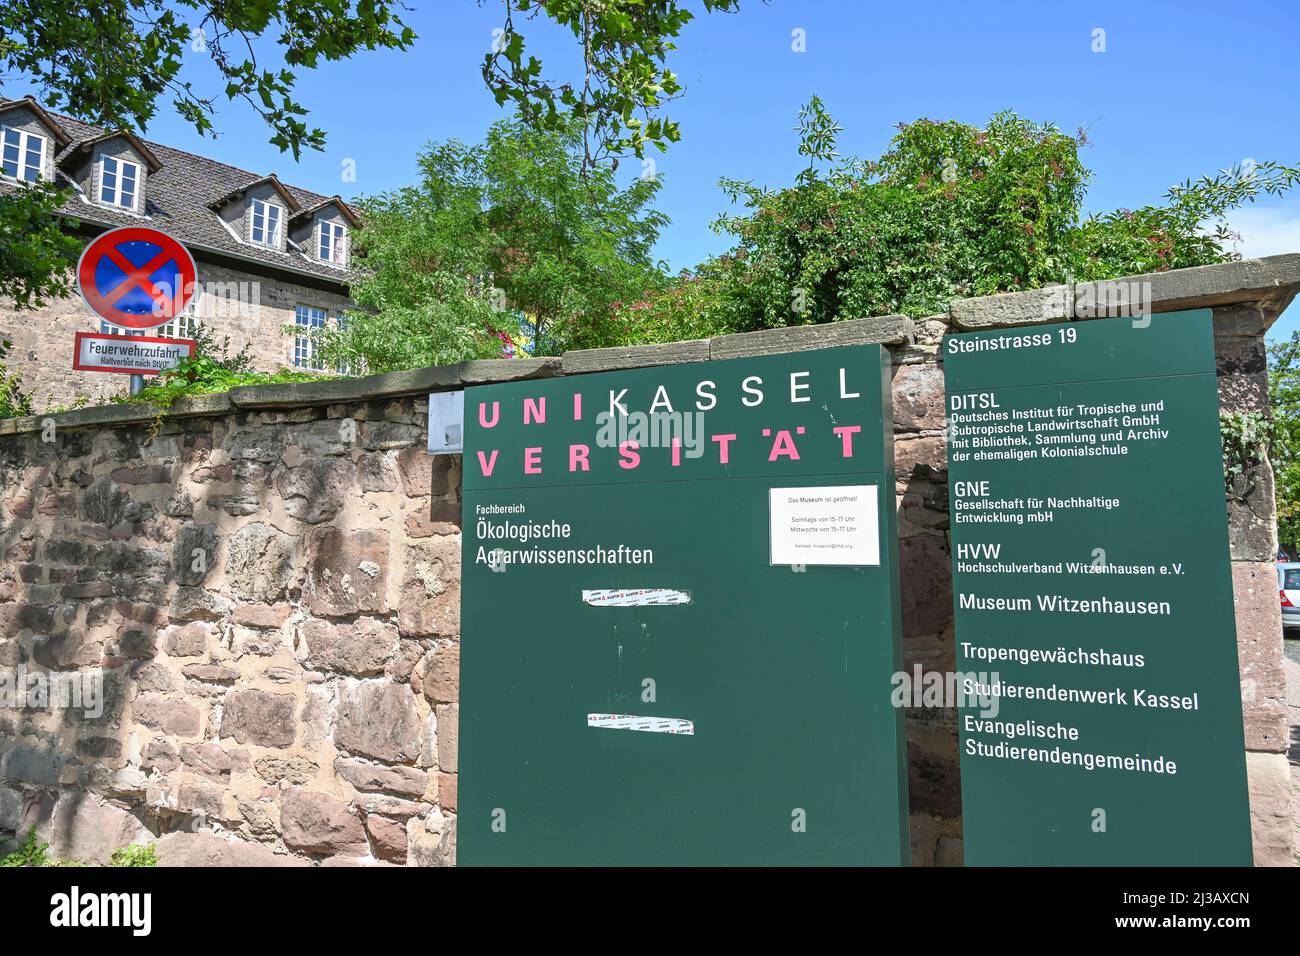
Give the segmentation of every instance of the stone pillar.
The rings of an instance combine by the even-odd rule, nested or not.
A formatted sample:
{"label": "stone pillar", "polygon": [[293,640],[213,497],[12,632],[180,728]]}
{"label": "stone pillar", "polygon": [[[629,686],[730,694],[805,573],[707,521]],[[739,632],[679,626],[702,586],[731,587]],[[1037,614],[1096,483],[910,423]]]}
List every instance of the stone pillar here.
{"label": "stone pillar", "polygon": [[[1275,561],[1278,546],[1273,472],[1266,457],[1229,484],[1227,499],[1243,714],[1255,860],[1257,865],[1293,866],[1295,824],[1292,819],[1290,773],[1287,755],[1289,732],[1280,612]],[[1267,357],[1264,336],[1272,317],[1258,302],[1214,308],[1215,343],[1221,414],[1268,413]]]}

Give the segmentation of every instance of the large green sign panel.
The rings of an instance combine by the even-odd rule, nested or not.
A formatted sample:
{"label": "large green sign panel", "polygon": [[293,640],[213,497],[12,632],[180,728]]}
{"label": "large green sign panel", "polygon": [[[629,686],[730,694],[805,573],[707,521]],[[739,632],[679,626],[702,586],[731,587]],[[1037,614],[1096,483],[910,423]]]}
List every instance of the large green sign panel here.
{"label": "large green sign panel", "polygon": [[965,854],[967,864],[1136,865],[1248,865],[1252,860],[1211,316],[1207,310],[948,336],[945,341],[956,641],[960,688],[968,693],[959,710]]}
{"label": "large green sign panel", "polygon": [[458,857],[462,864],[895,864],[908,859],[905,753],[900,713],[890,705],[891,677],[900,664],[889,357],[876,345],[485,386],[466,391],[465,408]]}

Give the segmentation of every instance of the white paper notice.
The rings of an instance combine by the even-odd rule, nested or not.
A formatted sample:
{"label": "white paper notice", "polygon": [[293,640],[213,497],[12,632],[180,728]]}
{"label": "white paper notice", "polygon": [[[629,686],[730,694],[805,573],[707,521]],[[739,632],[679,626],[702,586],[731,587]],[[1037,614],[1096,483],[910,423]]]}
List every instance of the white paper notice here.
{"label": "white paper notice", "polygon": [[872,566],[880,564],[877,486],[872,485],[770,488],[770,565],[805,565]]}

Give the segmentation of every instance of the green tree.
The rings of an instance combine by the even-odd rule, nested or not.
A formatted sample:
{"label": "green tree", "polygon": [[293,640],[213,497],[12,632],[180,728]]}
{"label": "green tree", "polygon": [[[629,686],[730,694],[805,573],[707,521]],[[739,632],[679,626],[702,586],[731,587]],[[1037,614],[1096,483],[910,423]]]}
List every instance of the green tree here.
{"label": "green tree", "polygon": [[359,201],[368,226],[355,237],[364,270],[351,290],[358,307],[341,327],[318,336],[323,359],[333,366],[383,371],[501,354],[503,335],[539,356],[608,339],[613,308],[665,285],[665,275],[652,259],[651,249],[667,219],[650,207],[660,183],[655,178],[639,178],[621,187],[610,169],[585,170],[578,123],[555,132],[533,130],[517,119],[495,123],[482,145],[467,145],[455,140],[428,146],[419,157],[419,184]]}
{"label": "green tree", "polygon": [[[106,0],[89,16],[85,4],[64,0],[10,0],[0,8],[0,74],[16,74],[35,80],[49,104],[106,127],[146,129],[160,97],[170,96],[177,111],[201,132],[211,132],[215,105],[220,97],[244,102],[271,126],[273,144],[298,156],[301,147],[320,148],[326,133],[304,123],[305,108],[294,99],[298,72],[366,50],[410,48],[417,36],[398,14],[410,8],[400,0]],[[648,143],[663,149],[680,136],[676,122],[654,115],[682,89],[666,61],[681,30],[695,15],[684,0],[478,0],[503,4],[503,25],[482,66],[483,78],[500,105],[514,103],[519,117],[536,129],[561,130],[576,116],[584,126],[584,161],[633,150],[639,157]],[[541,61],[527,53],[519,24],[540,15],[572,34],[583,59],[580,74],[567,81],[544,79]],[[213,88],[199,88],[182,76],[182,63],[193,54],[209,58],[221,77]],[[735,12],[740,0],[699,0],[697,7],[707,12]],[[270,50],[260,43],[273,38]]]}
{"label": "green tree", "polygon": [[1094,280],[1230,260],[1225,214],[1262,194],[1280,194],[1300,182],[1300,169],[1272,163],[1227,171],[1170,189],[1163,204],[1083,218],[1081,210],[1091,175],[1079,157],[1085,138],[1008,113],[996,114],[982,129],[954,121],[901,124],[887,151],[875,161],[836,158],[837,126],[816,97],[800,113],[800,152],[810,162],[791,187],[773,191],[742,181],[722,179],[723,192],[743,211],[719,217],[714,229],[735,236],[734,248],[689,274],[690,296],[675,289],[627,306],[615,323],[626,342],[740,331],[894,313],[919,317],[943,311],[951,299],[1032,288],[1057,282]]}
{"label": "green tree", "polygon": [[[683,27],[695,16],[681,0],[501,0],[504,23],[482,67],[483,78],[500,106],[513,102],[518,116],[535,129],[555,131],[567,130],[576,116],[582,133],[582,168],[584,173],[612,157],[616,168],[618,155],[629,152],[643,158],[647,144],[662,150],[680,138],[679,124],[657,113],[682,91],[676,75],[665,64]],[[543,62],[526,52],[526,40],[517,23],[541,13],[574,35],[583,54],[580,74],[565,82],[543,78]],[[739,0],[704,0],[698,5],[706,12],[735,12]]]}
{"label": "green tree", "polygon": [[1300,330],[1292,333],[1289,339],[1272,344],[1269,348],[1269,393],[1274,426],[1273,440],[1270,447],[1270,455],[1274,471],[1280,546],[1295,560],[1300,559]]}
{"label": "green tree", "polygon": [[71,271],[81,250],[81,244],[65,230],[64,224],[56,211],[65,198],[65,191],[52,183],[42,182],[23,188],[15,188],[0,195],[0,296],[10,299],[20,308],[28,308],[49,298],[64,294],[69,290]]}
{"label": "green tree", "polygon": [[[35,80],[47,104],[108,128],[147,129],[160,96],[171,95],[175,109],[201,133],[213,132],[212,118],[218,96],[247,104],[270,126],[273,144],[298,156],[302,147],[322,148],[326,134],[301,120],[306,111],[293,97],[298,70],[346,58],[362,50],[410,47],[416,36],[394,12],[405,8],[399,0],[249,0],[232,3],[209,0],[108,0],[88,16],[85,4],[63,0],[11,0],[0,9],[0,73],[16,73]],[[221,77],[221,90],[199,89],[181,76],[183,62],[193,54],[209,58]],[[273,36],[275,57],[257,51],[260,39]]]}

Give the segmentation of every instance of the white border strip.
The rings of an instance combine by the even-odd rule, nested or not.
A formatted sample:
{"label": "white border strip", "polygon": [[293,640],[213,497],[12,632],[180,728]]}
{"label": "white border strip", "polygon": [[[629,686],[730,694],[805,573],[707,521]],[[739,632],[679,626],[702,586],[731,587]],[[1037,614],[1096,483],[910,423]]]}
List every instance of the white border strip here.
{"label": "white border strip", "polygon": [[619,607],[673,605],[687,605],[691,603],[691,594],[687,591],[663,588],[655,589],[598,589],[582,591],[582,602],[597,607]]}
{"label": "white border strip", "polygon": [[694,735],[694,722],[685,719],[615,714],[597,714],[587,714],[587,726],[597,728],[683,735]]}

